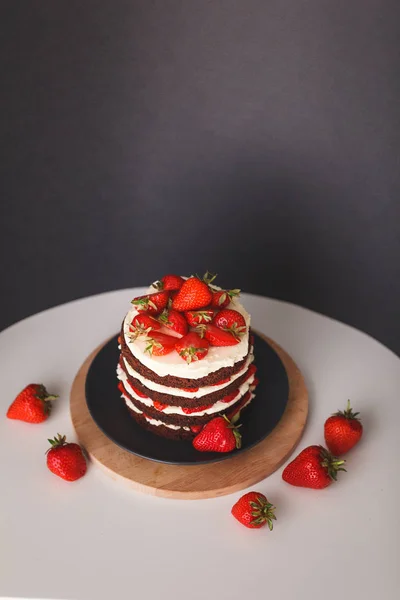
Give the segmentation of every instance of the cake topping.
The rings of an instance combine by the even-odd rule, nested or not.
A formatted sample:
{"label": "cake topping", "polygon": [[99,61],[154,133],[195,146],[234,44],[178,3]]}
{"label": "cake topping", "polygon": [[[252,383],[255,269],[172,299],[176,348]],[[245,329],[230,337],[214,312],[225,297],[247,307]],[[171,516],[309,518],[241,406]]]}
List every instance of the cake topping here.
{"label": "cake topping", "polygon": [[152,331],[150,335],[146,339],[147,346],[146,344],[145,352],[147,352],[154,356],[163,356],[168,354],[172,352],[175,348],[176,338],[172,336],[167,335],[157,331]]}
{"label": "cake topping", "polygon": [[214,310],[210,310],[206,310],[196,311],[189,311],[185,312],[185,316],[190,326],[195,327],[200,324],[210,323],[214,316]]}
{"label": "cake topping", "polygon": [[230,331],[226,331],[217,327],[217,326],[210,324],[205,325],[199,325],[196,329],[200,336],[205,338],[213,346],[231,346],[235,345],[239,343],[239,339],[233,335]]}
{"label": "cake topping", "polygon": [[161,280],[154,283],[153,287],[159,290],[171,291],[178,290],[183,286],[184,280],[183,278],[177,275],[169,274],[164,276]]}
{"label": "cake topping", "polygon": [[229,305],[231,301],[235,296],[239,296],[241,290],[237,289],[231,290],[221,290],[213,291],[213,295],[211,303],[212,307],[220,308],[224,308]]}
{"label": "cake topping", "polygon": [[146,313],[135,315],[132,321],[130,329],[131,335],[129,336],[131,341],[133,341],[139,336],[148,334],[152,330],[157,330],[161,328],[160,323],[155,319]]}
{"label": "cake topping", "polygon": [[175,348],[181,358],[189,364],[193,361],[200,360],[204,358],[208,354],[209,343],[206,339],[202,339],[196,332],[190,332],[175,344]]}
{"label": "cake topping", "polygon": [[148,312],[152,314],[157,314],[166,308],[168,302],[169,296],[168,292],[164,291],[137,297],[130,302],[136,307],[138,311]]}
{"label": "cake topping", "polygon": [[230,309],[224,309],[219,312],[216,315],[213,322],[216,326],[226,331],[228,331],[238,339],[245,333],[246,329],[246,323],[244,318],[238,311]]}
{"label": "cake topping", "polygon": [[209,305],[212,299],[212,292],[205,281],[200,280],[198,277],[191,277],[185,281],[172,303],[172,308],[179,311],[188,311],[203,308]]}
{"label": "cake topping", "polygon": [[171,309],[164,309],[164,311],[159,315],[158,319],[161,324],[170,329],[181,336],[185,336],[188,331],[188,324],[185,318],[182,314],[175,310]]}

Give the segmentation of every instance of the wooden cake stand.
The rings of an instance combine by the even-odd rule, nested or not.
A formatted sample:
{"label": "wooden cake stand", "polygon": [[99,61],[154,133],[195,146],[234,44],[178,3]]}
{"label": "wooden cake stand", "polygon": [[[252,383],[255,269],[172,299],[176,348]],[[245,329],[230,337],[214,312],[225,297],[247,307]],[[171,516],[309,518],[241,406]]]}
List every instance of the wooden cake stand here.
{"label": "wooden cake stand", "polygon": [[122,481],[142,492],[164,497],[190,499],[201,499],[233,493],[253,485],[270,475],[285,461],[299,442],[306,423],[308,408],[308,395],[303,376],[290,356],[276,343],[262,334],[258,334],[272,347],[279,356],[285,367],[289,382],[289,399],[284,413],[278,424],[268,436],[254,447],[237,455],[233,453],[231,458],[215,463],[195,465],[175,465],[165,464],[142,458],[122,449],[105,436],[92,419],[86,403],[85,392],[86,375],[93,360],[104,344],[97,348],[85,361],[76,375],[71,391],[70,405],[72,421],[78,437],[91,459],[115,480]]}

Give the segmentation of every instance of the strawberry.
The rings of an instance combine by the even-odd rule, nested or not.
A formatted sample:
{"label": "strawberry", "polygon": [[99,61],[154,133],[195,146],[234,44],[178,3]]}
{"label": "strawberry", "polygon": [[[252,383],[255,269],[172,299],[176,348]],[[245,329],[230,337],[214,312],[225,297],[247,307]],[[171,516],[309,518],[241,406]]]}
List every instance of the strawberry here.
{"label": "strawberry", "polygon": [[203,426],[201,425],[192,425],[191,427],[190,425],[190,430],[194,433],[196,434],[200,432],[202,430]]}
{"label": "strawberry", "polygon": [[339,456],[346,453],[359,442],[363,432],[363,427],[358,417],[359,413],[353,413],[350,404],[349,400],[345,411],[339,411],[327,419],[324,426],[325,441],[328,448],[334,455]]}
{"label": "strawberry", "polygon": [[175,310],[171,309],[166,309],[159,315],[158,319],[161,324],[177,333],[182,336],[186,335],[188,331],[188,324],[185,318],[182,314]]}
{"label": "strawberry", "polygon": [[180,388],[182,392],[183,391],[193,393],[197,392],[199,389],[199,387],[194,387],[196,388]]}
{"label": "strawberry", "polygon": [[210,323],[212,321],[214,314],[214,310],[209,310],[205,310],[197,311],[186,311],[185,316],[187,321],[190,326],[195,327],[200,324]]}
{"label": "strawberry", "polygon": [[193,440],[193,445],[196,450],[206,452],[212,451],[217,452],[230,452],[236,448],[241,448],[241,437],[239,432],[235,426],[231,423],[227,417],[216,417],[207,423],[202,430]]}
{"label": "strawberry", "polygon": [[227,395],[220,400],[225,403],[229,403],[233,401],[238,394],[239,393],[237,389],[236,391],[232,392],[232,393]]}
{"label": "strawberry", "polygon": [[158,292],[134,298],[131,302],[140,312],[147,312],[151,314],[157,314],[161,312],[167,305],[169,297],[169,293],[165,291]]}
{"label": "strawberry", "polygon": [[153,401],[154,406],[157,410],[162,411],[166,410],[164,409],[169,405],[160,402],[158,401]]}
{"label": "strawberry", "polygon": [[196,329],[197,332],[208,341],[213,346],[231,346],[239,343],[239,340],[229,332],[220,329],[214,325],[210,324],[205,325],[199,325]]}
{"label": "strawberry", "polygon": [[212,298],[212,293],[205,282],[196,277],[189,277],[183,284],[175,298],[173,299],[172,308],[181,312],[200,309],[209,305]]}
{"label": "strawberry", "polygon": [[157,290],[172,291],[179,290],[182,286],[185,280],[181,277],[177,275],[172,274],[168,274],[161,278],[161,280],[156,282],[152,284]]}
{"label": "strawberry", "polygon": [[86,473],[87,467],[86,461],[81,448],[77,443],[66,443],[66,437],[59,434],[53,440],[49,439],[51,447],[47,452],[47,465],[50,471],[56,475],[68,481],[74,481],[82,477]]}
{"label": "strawberry", "polygon": [[285,468],[282,474],[283,480],[292,485],[302,487],[306,487],[316,489],[322,489],[328,486],[337,479],[337,471],[345,471],[342,465],[346,462],[344,460],[340,460],[329,453],[326,449],[321,446],[314,445],[306,448],[291,462]]}
{"label": "strawberry", "polygon": [[232,290],[223,290],[213,291],[212,299],[211,302],[211,306],[219,308],[224,308],[229,305],[232,299],[240,294],[240,289],[234,289]]}
{"label": "strawberry", "polygon": [[148,398],[148,397],[145,393],[141,392],[138,388],[134,387],[130,382],[129,384],[135,394],[141,398]]}
{"label": "strawberry", "polygon": [[223,379],[218,382],[214,384],[211,385],[215,386],[219,386],[229,382],[230,381],[230,377],[226,377],[228,378]]}
{"label": "strawberry", "polygon": [[233,422],[235,422],[240,418],[240,414],[242,409],[247,403],[250,400],[251,396],[251,394],[249,390],[234,407],[227,413],[227,417]]}
{"label": "strawberry", "polygon": [[277,520],[274,512],[275,508],[264,495],[258,492],[252,491],[243,495],[233,506],[231,510],[231,513],[240,523],[249,528],[260,528],[268,524],[269,529],[272,531],[273,527],[273,520]]}
{"label": "strawberry", "polygon": [[219,328],[229,332],[239,339],[246,331],[246,323],[244,318],[242,314],[235,310],[227,309],[223,309],[216,314],[213,320],[213,324]]}
{"label": "strawberry", "polygon": [[205,405],[194,408],[192,408],[182,407],[182,411],[186,414],[190,414],[206,410],[212,407],[213,405],[211,404],[209,405]]}
{"label": "strawberry", "polygon": [[42,384],[28,384],[17,396],[8,409],[6,416],[10,419],[19,420],[30,423],[39,423],[45,421],[49,416],[52,408],[51,401],[59,397],[56,395],[50,395]]}
{"label": "strawberry", "polygon": [[135,316],[131,323],[130,329],[131,335],[129,336],[131,341],[133,341],[139,336],[148,334],[152,330],[157,330],[161,328],[160,324],[157,320],[146,313],[142,313]]}
{"label": "strawberry", "polygon": [[256,373],[257,369],[257,367],[253,364],[251,364],[248,369],[245,379],[244,379],[243,383],[248,380],[252,376]]}
{"label": "strawberry", "polygon": [[188,334],[179,340],[175,344],[175,348],[179,355],[184,360],[189,364],[193,361],[201,360],[207,355],[209,346],[209,342],[206,340],[201,338],[197,333],[193,332],[189,332]]}
{"label": "strawberry", "polygon": [[117,386],[120,392],[125,395],[126,393],[126,391],[121,381],[119,381]]}
{"label": "strawberry", "polygon": [[147,345],[144,352],[148,352],[154,356],[163,356],[168,354],[172,352],[175,348],[176,338],[157,331],[153,331],[146,339]]}

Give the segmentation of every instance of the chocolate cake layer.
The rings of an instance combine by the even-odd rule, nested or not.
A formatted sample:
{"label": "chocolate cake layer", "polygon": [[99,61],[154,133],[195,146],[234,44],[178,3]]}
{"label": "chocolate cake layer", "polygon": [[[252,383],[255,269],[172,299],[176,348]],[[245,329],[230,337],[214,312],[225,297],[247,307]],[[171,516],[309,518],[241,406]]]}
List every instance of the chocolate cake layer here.
{"label": "chocolate cake layer", "polygon": [[120,336],[121,344],[121,353],[131,367],[137,372],[145,378],[157,383],[168,387],[181,388],[191,388],[207,386],[215,384],[222,380],[232,376],[239,372],[243,367],[249,355],[251,346],[250,343],[251,336],[249,336],[249,343],[248,352],[244,358],[236,363],[231,367],[225,367],[212,372],[206,376],[197,379],[183,378],[170,375],[162,377],[142,364],[130,351],[125,341],[123,329]]}
{"label": "chocolate cake layer", "polygon": [[131,417],[143,428],[159,436],[177,441],[188,440],[192,440],[196,434],[191,431],[189,431],[182,429],[175,430],[169,428],[162,425],[157,426],[150,424],[142,414],[139,414],[127,407]]}
{"label": "chocolate cake layer", "polygon": [[166,404],[173,406],[192,408],[205,405],[212,404],[232,393],[244,382],[248,374],[248,370],[242,375],[236,379],[230,384],[223,388],[200,398],[191,398],[161,393],[146,387],[137,379],[133,377],[128,373],[124,360],[120,360],[120,365],[127,377],[130,384],[151,399]]}
{"label": "chocolate cake layer", "polygon": [[236,408],[239,406],[244,396],[238,398],[237,402],[228,406],[217,412],[212,413],[199,416],[194,415],[167,414],[153,407],[147,406],[135,398],[125,389],[124,394],[128,397],[132,404],[151,418],[162,421],[164,423],[183,427],[193,425],[203,425],[205,424],[214,418],[231,412],[235,412]]}

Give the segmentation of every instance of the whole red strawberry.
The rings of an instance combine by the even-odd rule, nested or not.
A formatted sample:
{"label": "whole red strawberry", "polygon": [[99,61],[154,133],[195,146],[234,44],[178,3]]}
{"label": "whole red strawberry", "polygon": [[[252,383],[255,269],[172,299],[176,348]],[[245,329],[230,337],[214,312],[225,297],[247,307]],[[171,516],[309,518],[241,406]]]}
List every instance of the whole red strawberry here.
{"label": "whole red strawberry", "polygon": [[261,528],[267,524],[271,532],[273,528],[273,520],[277,520],[274,512],[275,508],[268,500],[265,495],[255,491],[251,491],[243,495],[233,506],[231,510],[232,515],[242,524],[249,528]]}
{"label": "whole red strawberry", "polygon": [[229,331],[225,331],[219,328],[212,324],[208,324],[206,325],[199,325],[196,329],[200,336],[204,337],[213,346],[230,346],[238,344],[239,340]]}
{"label": "whole red strawberry", "polygon": [[170,353],[175,349],[176,337],[170,336],[166,334],[156,331],[152,331],[148,336],[146,340],[147,345],[146,346],[145,351],[152,355],[157,356],[162,356],[166,355]]}
{"label": "whole red strawberry", "polygon": [[193,445],[196,450],[204,452],[230,452],[241,447],[241,437],[239,432],[235,426],[225,417],[216,417],[207,423],[202,430],[193,440]]}
{"label": "whole red strawberry", "polygon": [[326,445],[331,452],[337,456],[345,454],[358,443],[362,436],[363,431],[363,427],[358,417],[359,413],[353,413],[349,400],[345,411],[339,411],[327,419],[324,425],[324,432]]}
{"label": "whole red strawberry", "polygon": [[306,448],[291,462],[285,468],[282,474],[283,480],[292,485],[301,487],[305,487],[315,489],[322,489],[330,485],[332,482],[337,480],[337,471],[345,471],[342,465],[346,462],[335,457],[322,446],[314,445]]}
{"label": "whole red strawberry", "polygon": [[209,305],[212,298],[212,293],[205,282],[196,277],[191,277],[185,281],[172,302],[172,308],[180,312],[200,309]]}
{"label": "whole red strawberry", "polygon": [[184,316],[179,312],[175,310],[171,309],[165,309],[158,318],[160,323],[166,327],[170,329],[181,336],[185,336],[188,330],[188,324]]}
{"label": "whole red strawberry", "polygon": [[52,406],[51,401],[59,397],[56,395],[50,395],[42,384],[28,384],[18,395],[8,409],[6,416],[10,419],[19,420],[30,423],[39,423],[44,421],[49,417]]}
{"label": "whole red strawberry", "polygon": [[65,480],[70,481],[74,481],[82,477],[86,473],[87,467],[86,461],[81,448],[77,443],[66,443],[66,437],[59,434],[52,440],[48,440],[51,446],[47,453],[47,466],[51,472]]}
{"label": "whole red strawberry", "polygon": [[234,289],[232,290],[223,290],[213,291],[213,295],[211,303],[211,306],[218,308],[224,308],[229,305],[232,299],[240,294],[240,289]]}
{"label": "whole red strawberry", "polygon": [[146,313],[140,313],[133,318],[130,328],[130,338],[132,342],[139,336],[148,334],[152,330],[157,330],[161,328],[160,324],[157,320]]}
{"label": "whole red strawberry", "polygon": [[154,283],[152,286],[159,290],[171,291],[178,290],[183,286],[184,280],[183,278],[177,275],[172,274],[168,274],[161,278],[161,280]]}
{"label": "whole red strawberry", "polygon": [[229,332],[236,337],[239,338],[246,332],[246,322],[242,314],[235,310],[229,309],[223,309],[216,314],[213,320],[213,324],[219,328]]}
{"label": "whole red strawberry", "polygon": [[214,314],[214,310],[203,310],[199,311],[189,311],[185,312],[185,316],[188,323],[191,327],[195,327],[200,324],[210,323],[212,321]]}
{"label": "whole red strawberry", "polygon": [[130,302],[136,307],[138,311],[142,312],[147,312],[151,314],[159,314],[167,305],[169,297],[169,293],[166,291],[161,291],[155,293],[137,297]]}
{"label": "whole red strawberry", "polygon": [[181,358],[189,364],[193,361],[201,360],[207,355],[209,347],[209,343],[206,339],[202,339],[196,332],[190,332],[174,344],[175,348]]}

